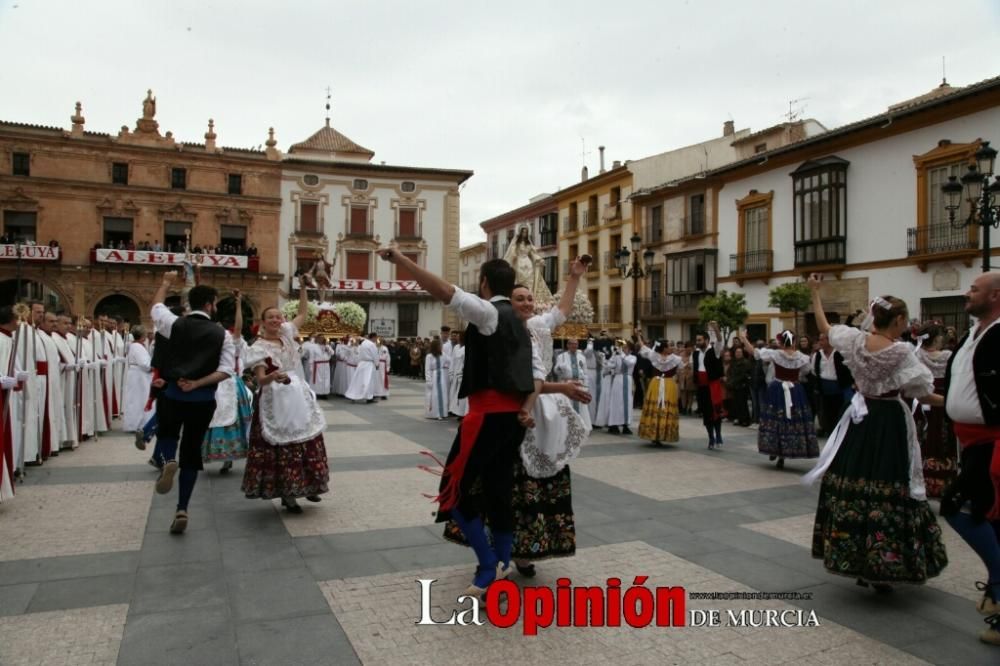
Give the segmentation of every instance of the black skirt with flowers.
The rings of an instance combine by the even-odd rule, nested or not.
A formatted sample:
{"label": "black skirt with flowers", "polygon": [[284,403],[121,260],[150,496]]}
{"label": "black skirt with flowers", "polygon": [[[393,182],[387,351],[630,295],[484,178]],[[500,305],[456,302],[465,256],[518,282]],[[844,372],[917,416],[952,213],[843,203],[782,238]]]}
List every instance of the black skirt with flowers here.
{"label": "black skirt with flowers", "polygon": [[[543,479],[529,477],[519,456],[515,461],[513,496],[514,523],[513,544],[513,558],[521,560],[541,560],[574,555],[576,550],[574,517],[572,505],[571,478],[568,466],[553,476]],[[445,523],[444,539],[461,545],[468,545],[456,523],[450,520]],[[478,484],[471,489],[471,493],[482,492]]]}
{"label": "black skirt with flowers", "polygon": [[249,437],[249,449],[242,486],[242,490],[247,498],[275,499],[284,497],[299,498],[326,493],[329,489],[329,467],[322,433],[304,442],[276,446],[269,443],[264,439],[261,429],[259,410],[260,400],[255,400]]}
{"label": "black skirt with flowers", "polygon": [[813,534],[812,557],[823,560],[828,572],[864,579],[873,582],[901,582],[920,583],[938,575],[948,563],[941,530],[927,501],[914,499],[910,494],[909,449],[905,407],[897,400],[867,399],[868,414],[861,423],[851,423],[844,440],[822,481]]}

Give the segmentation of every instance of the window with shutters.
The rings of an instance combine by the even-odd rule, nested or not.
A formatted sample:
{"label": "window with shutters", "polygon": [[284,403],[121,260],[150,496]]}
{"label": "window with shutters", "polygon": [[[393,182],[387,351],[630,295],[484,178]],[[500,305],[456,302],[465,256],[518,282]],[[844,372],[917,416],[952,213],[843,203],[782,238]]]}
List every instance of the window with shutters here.
{"label": "window with shutters", "polygon": [[347,273],[346,277],[349,279],[369,279],[370,252],[347,252]]}
{"label": "window with shutters", "polygon": [[399,221],[397,235],[398,238],[419,238],[420,234],[418,230],[417,221],[417,210],[412,208],[400,208],[398,211],[398,219]]}
{"label": "window with shutters", "polygon": [[36,241],[37,212],[3,211],[4,230],[5,234],[11,236],[15,242],[19,242]]}
{"label": "window with shutters", "polygon": [[133,218],[105,217],[103,221],[103,246],[106,248],[118,247],[120,243],[128,243],[132,241],[133,235]]}
{"label": "window with shutters", "polygon": [[699,235],[705,233],[705,196],[703,192],[690,197],[688,201],[688,214],[686,226],[686,235]]}
{"label": "window with shutters", "polygon": [[309,234],[315,234],[319,233],[318,216],[318,204],[314,202],[306,202],[300,202],[300,217],[299,232]]}
{"label": "window with shutters", "polygon": [[835,155],[805,162],[791,174],[793,179],[793,210],[795,237],[795,263],[796,267],[824,264],[846,264],[847,202],[847,173],[849,162]]}
{"label": "window with shutters", "polygon": [[12,175],[19,176],[30,176],[30,153],[14,152],[12,155]]}
{"label": "window with shutters", "polygon": [[348,235],[356,237],[364,237],[370,235],[368,220],[368,206],[352,206],[350,210],[350,217]]}
{"label": "window with shutters", "polygon": [[171,173],[171,189],[186,189],[186,168],[172,168]]}
{"label": "window with shutters", "polygon": [[233,195],[242,195],[242,174],[228,174],[228,194]]}
{"label": "window with shutters", "polygon": [[128,164],[126,163],[116,162],[112,164],[112,184],[128,185]]}
{"label": "window with shutters", "polygon": [[[413,280],[415,279],[411,273],[404,267],[400,265],[396,265],[396,280],[402,281],[407,280]],[[403,252],[402,255],[408,259],[409,259],[418,265],[420,264],[420,254],[417,252]]]}
{"label": "window with shutters", "polygon": [[419,303],[401,303],[397,305],[398,327],[398,334],[400,338],[410,338],[418,336]]}

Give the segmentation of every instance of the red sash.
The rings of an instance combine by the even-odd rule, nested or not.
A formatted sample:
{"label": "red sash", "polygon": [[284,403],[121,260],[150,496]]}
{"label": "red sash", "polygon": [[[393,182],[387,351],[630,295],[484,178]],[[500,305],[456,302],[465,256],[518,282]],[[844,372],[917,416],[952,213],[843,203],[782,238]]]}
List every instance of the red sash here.
{"label": "red sash", "polygon": [[709,394],[713,416],[713,420],[719,420],[725,417],[726,413],[724,407],[724,393],[721,380],[717,379],[709,379],[707,371],[698,371],[696,374],[696,382],[699,387],[707,387]]}
{"label": "red sash", "polygon": [[994,503],[986,517],[992,521],[1000,520],[1000,426],[993,426],[981,424],[964,424],[955,422],[953,425],[955,434],[959,441],[961,448],[966,448],[972,445],[987,445],[993,441],[993,451],[989,470],[989,474],[994,490]]}
{"label": "red sash", "polygon": [[520,410],[523,400],[522,396],[488,389],[474,393],[468,397],[468,405],[469,409],[460,426],[459,452],[453,461],[446,466],[443,473],[442,490],[435,500],[439,502],[440,510],[446,511],[456,507],[460,497],[460,487],[465,467],[470,456],[487,414],[516,412]]}

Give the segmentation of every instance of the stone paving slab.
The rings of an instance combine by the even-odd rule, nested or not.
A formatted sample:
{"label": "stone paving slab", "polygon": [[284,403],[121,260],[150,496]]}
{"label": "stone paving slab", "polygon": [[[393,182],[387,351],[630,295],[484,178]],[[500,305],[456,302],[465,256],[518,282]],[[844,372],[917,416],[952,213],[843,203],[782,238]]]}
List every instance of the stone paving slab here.
{"label": "stone paving slab", "polygon": [[334,406],[330,405],[322,405],[329,408],[324,410],[328,426],[363,425],[368,425],[372,422],[370,420],[349,412],[338,409]]}
{"label": "stone paving slab", "polygon": [[572,463],[573,474],[589,477],[652,499],[663,501],[789,485],[798,481],[768,468],[757,468],[725,460],[723,451],[715,458],[680,450],[667,451],[616,456],[605,456],[589,459],[585,455]]}
{"label": "stone paving slab", "polygon": [[[940,575],[929,580],[926,585],[933,588],[968,599],[977,601],[982,598],[982,593],[976,590],[973,583],[977,580],[983,580],[986,574],[982,561],[978,557],[952,528],[943,519],[939,519],[948,556],[949,564]],[[753,523],[743,526],[750,530],[792,543],[803,548],[811,549],[814,514],[810,514],[769,521]]]}
{"label": "stone paving slab", "polygon": [[23,485],[18,487],[16,501],[0,504],[0,521],[3,537],[0,541],[0,561],[119,551],[140,550],[152,493],[151,482],[133,482],[47,485]]}
{"label": "stone paving slab", "polygon": [[[469,566],[438,568],[359,578],[324,581],[319,587],[364,664],[465,664],[474,648],[477,663],[506,664],[522,661],[595,664],[604,663],[640,664],[799,663],[836,664],[859,660],[863,663],[894,664],[918,664],[925,663],[904,652],[872,640],[856,632],[819,617],[820,627],[790,628],[743,628],[724,625],[716,628],[686,627],[645,627],[542,628],[537,636],[522,636],[522,621],[505,630],[487,623],[482,626],[416,626],[420,613],[419,586],[415,579],[437,579],[432,594],[432,617],[441,622],[455,609],[468,607],[454,602],[468,584]],[[618,576],[627,586],[637,574],[649,576],[649,586],[683,586],[690,592],[752,592],[751,588],[639,541],[583,549],[573,558],[562,560],[548,573],[543,569],[531,584],[555,587],[554,575],[570,577],[574,585],[601,585],[609,576]],[[754,600],[722,602],[697,600],[688,602],[688,609],[725,609],[792,609],[782,602]]]}
{"label": "stone paving slab", "polygon": [[61,611],[42,612],[10,617],[0,617],[0,664],[7,666],[55,666],[114,665],[117,661],[128,609],[126,604],[109,605]]}
{"label": "stone paving slab", "polygon": [[[44,465],[42,469],[52,468],[57,469],[73,467],[98,467],[124,465],[145,465],[150,456],[151,451],[141,451],[135,448],[133,436],[129,433],[117,432],[111,432],[95,440],[93,439],[81,443],[77,449],[62,451],[58,457],[50,458]],[[31,468],[27,474],[31,475]]]}
{"label": "stone paving slab", "polygon": [[[290,514],[286,511],[280,511],[281,518],[290,535],[297,537],[432,524],[434,520],[433,513],[436,507],[421,493],[436,493],[439,477],[414,468],[368,472],[335,472],[330,475],[330,491],[318,505],[303,502],[305,510],[301,515]],[[274,500],[275,507],[279,506],[279,500]]]}
{"label": "stone paving slab", "polygon": [[366,430],[358,431],[329,433],[325,435],[325,444],[328,458],[336,458],[385,455],[417,454],[425,448],[405,437],[388,430]]}

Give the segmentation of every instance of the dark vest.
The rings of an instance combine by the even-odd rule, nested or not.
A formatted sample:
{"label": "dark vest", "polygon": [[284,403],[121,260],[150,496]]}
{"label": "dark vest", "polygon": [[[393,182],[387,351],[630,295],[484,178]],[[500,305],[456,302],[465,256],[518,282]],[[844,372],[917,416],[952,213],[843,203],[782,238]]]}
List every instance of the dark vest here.
{"label": "dark vest", "polygon": [[[985,424],[993,426],[1000,425],[1000,324],[981,334],[985,337],[979,343],[973,358],[973,368],[977,392],[980,402]],[[947,362],[944,389],[946,397],[951,381],[952,367],[956,354],[954,352]],[[956,348],[956,352],[964,345],[970,334],[967,332]]]}
{"label": "dark vest", "polygon": [[[709,380],[721,379],[724,374],[721,359],[717,356],[713,347],[710,344],[705,351],[705,359],[704,364]],[[692,368],[694,373],[697,373],[700,365],[699,356],[703,351],[695,347],[692,357]]]}
{"label": "dark vest", "polygon": [[498,312],[497,330],[490,336],[482,335],[474,324],[469,324],[465,332],[465,358],[463,376],[458,397],[463,398],[480,391],[490,389],[506,393],[529,394],[533,392],[534,384],[532,376],[531,341],[524,322],[518,319],[509,300],[491,302]]}
{"label": "dark vest", "polygon": [[[835,351],[833,356],[838,385],[842,389],[846,389],[852,387],[854,383],[853,377],[850,371],[845,364],[842,356],[839,351]],[[814,376],[819,379],[820,376],[821,358],[822,350],[814,355]]]}
{"label": "dark vest", "polygon": [[164,337],[160,334],[156,333],[154,339],[153,352],[151,358],[151,367],[162,370],[168,362],[168,357],[170,340]]}
{"label": "dark vest", "polygon": [[165,362],[160,368],[162,377],[169,380],[176,380],[182,378],[197,379],[215,372],[218,367],[226,332],[219,324],[199,315],[180,317],[172,325]]}

